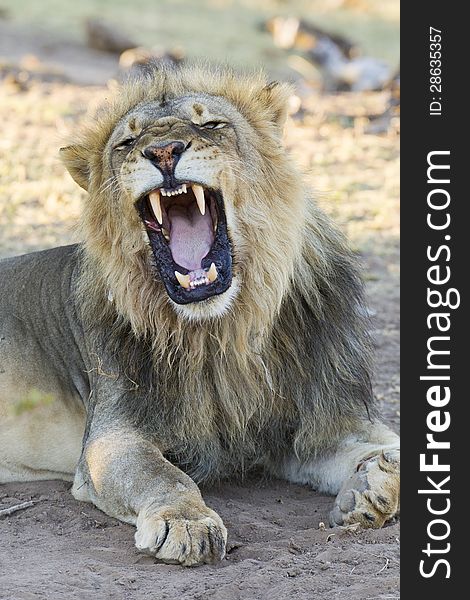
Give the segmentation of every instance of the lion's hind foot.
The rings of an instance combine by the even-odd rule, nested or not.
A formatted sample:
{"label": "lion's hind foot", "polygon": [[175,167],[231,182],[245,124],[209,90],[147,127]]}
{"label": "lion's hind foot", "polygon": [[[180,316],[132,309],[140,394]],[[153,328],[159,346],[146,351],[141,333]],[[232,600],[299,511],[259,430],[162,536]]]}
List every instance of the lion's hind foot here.
{"label": "lion's hind foot", "polygon": [[347,525],[358,523],[367,528],[379,528],[399,513],[400,488],[399,490],[400,456],[399,449],[375,455],[360,463],[356,473],[347,480],[336,497],[334,507],[330,514],[330,526]]}

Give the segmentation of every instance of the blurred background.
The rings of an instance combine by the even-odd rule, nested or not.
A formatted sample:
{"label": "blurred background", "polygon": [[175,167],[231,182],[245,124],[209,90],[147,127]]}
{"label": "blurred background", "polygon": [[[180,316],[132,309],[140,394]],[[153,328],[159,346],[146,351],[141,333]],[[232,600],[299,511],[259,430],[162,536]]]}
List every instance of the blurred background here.
{"label": "blurred background", "polygon": [[[76,241],[75,226],[84,194],[72,181],[58,159],[58,149],[87,111],[91,111],[130,70],[139,68],[152,56],[177,64],[196,58],[207,58],[228,63],[241,69],[264,68],[270,78],[291,81],[295,86],[284,140],[325,210],[337,221],[364,262],[372,314],[377,314],[377,329],[389,355],[382,374],[386,390],[379,387],[377,393],[394,402],[398,400],[398,272],[399,118],[400,96],[399,63],[399,0],[155,0],[40,0],[0,0],[0,118],[3,130],[0,139],[0,257]],[[398,423],[398,409],[390,405],[392,425]]]}
{"label": "blurred background", "polygon": [[[0,55],[14,60],[21,59],[25,52],[32,51],[40,58],[63,69],[70,76],[85,83],[99,82],[98,66],[112,68],[112,59],[90,55],[98,61],[95,78],[86,66],[83,73],[74,72],[79,53],[87,43],[86,22],[93,18],[105,22],[115,34],[130,41],[136,46],[180,52],[191,58],[212,58],[245,67],[263,66],[277,76],[294,79],[298,70],[295,64],[266,30],[266,22],[276,17],[301,19],[328,32],[342,35],[358,47],[363,54],[387,61],[393,69],[398,63],[399,41],[399,2],[395,0],[256,0],[132,0],[82,0],[75,2],[59,0],[0,0],[1,31],[0,40]],[[284,30],[284,41],[288,44],[292,26]],[[66,54],[61,56],[60,49],[66,50]]]}

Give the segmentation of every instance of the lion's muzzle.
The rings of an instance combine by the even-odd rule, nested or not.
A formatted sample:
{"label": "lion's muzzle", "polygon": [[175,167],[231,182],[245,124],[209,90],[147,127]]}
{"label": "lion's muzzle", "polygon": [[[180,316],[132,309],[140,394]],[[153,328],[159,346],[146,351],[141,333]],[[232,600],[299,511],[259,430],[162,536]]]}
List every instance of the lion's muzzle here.
{"label": "lion's muzzle", "polygon": [[149,146],[143,151],[143,155],[155,165],[161,172],[163,176],[165,188],[173,188],[175,183],[174,176],[174,172],[179,159],[190,143],[187,144],[182,141],[172,141],[158,144],[153,144]]}

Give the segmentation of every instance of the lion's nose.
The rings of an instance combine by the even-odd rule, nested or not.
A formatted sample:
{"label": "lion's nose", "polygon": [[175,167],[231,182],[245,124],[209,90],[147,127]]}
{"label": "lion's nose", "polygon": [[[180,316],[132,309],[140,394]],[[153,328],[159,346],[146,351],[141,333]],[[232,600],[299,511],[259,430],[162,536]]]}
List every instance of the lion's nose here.
{"label": "lion's nose", "polygon": [[143,151],[144,156],[148,159],[165,175],[171,176],[174,172],[177,163],[180,157],[186,149],[188,145],[181,141],[173,141],[160,144],[155,144],[148,147]]}

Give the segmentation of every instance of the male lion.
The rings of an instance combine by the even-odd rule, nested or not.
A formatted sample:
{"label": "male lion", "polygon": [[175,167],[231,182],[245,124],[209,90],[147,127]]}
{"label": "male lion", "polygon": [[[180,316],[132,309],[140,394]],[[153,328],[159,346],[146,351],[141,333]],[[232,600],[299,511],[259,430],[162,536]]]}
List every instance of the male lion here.
{"label": "male lion", "polygon": [[[215,562],[225,556],[226,530],[220,516],[207,507],[195,482],[241,475],[257,465],[278,476],[337,496],[331,515],[332,525],[358,522],[367,527],[379,527],[399,512],[398,437],[376,419],[369,372],[370,352],[361,285],[355,262],[342,237],[307,194],[298,173],[280,142],[290,88],[281,84],[267,84],[262,76],[238,76],[229,71],[204,67],[154,68],[125,84],[60,154],[71,175],[88,193],[82,216],[83,243],[8,259],[0,263],[0,482],[73,477],[74,498],[91,502],[111,516],[136,525],[136,546],[164,561],[192,565]],[[14,410],[32,395],[53,399],[30,410]]]}

